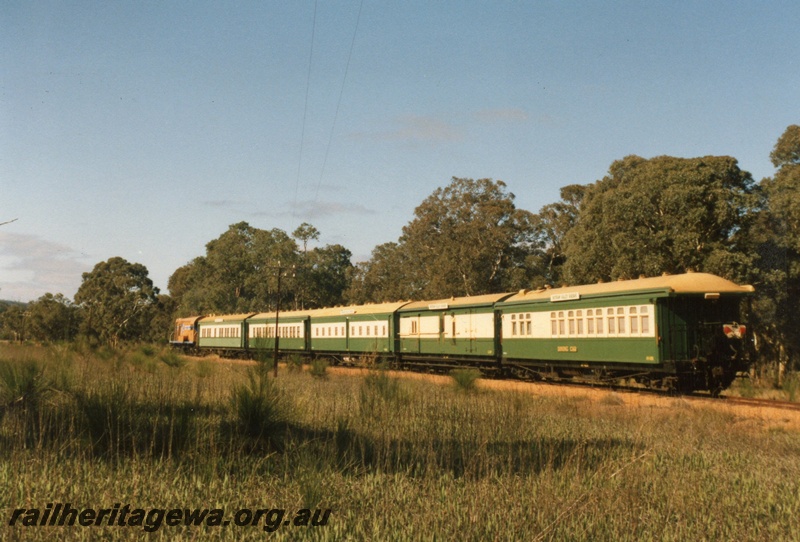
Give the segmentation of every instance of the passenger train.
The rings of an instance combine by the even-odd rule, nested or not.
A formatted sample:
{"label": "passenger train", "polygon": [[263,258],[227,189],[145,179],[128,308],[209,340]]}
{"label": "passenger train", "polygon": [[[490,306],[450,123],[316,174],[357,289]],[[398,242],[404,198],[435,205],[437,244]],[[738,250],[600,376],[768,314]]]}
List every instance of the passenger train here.
{"label": "passenger train", "polygon": [[337,364],[369,359],[386,361],[397,367],[442,369],[470,365],[492,374],[544,380],[568,380],[630,384],[685,393],[701,390],[716,394],[729,386],[738,372],[749,368],[746,326],[740,322],[742,303],[755,290],[708,273],[688,273],[605,283],[423,301],[410,301],[279,312],[197,316],[177,319],[171,344],[227,356],[253,356],[260,351],[278,349],[280,355],[296,354],[308,359],[322,356]]}

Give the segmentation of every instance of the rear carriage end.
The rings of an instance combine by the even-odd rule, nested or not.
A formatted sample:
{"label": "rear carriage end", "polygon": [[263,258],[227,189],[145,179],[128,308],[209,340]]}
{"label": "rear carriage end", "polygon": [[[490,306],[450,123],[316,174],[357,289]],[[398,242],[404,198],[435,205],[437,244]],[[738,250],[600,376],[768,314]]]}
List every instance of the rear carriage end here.
{"label": "rear carriage end", "polygon": [[738,371],[747,367],[744,326],[739,323],[741,299],[754,291],[751,286],[742,286],[713,275],[700,272],[598,284],[521,292],[498,304],[501,321],[503,366],[512,371],[552,379],[573,378],[600,381],[633,380],[649,387],[684,391],[707,390],[716,393],[728,386]]}

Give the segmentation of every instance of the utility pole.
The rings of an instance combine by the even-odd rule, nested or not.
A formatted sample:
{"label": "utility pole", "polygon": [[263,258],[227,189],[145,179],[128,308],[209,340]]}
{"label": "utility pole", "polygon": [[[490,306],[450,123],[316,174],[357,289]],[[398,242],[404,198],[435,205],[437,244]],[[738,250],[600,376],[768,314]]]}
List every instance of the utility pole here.
{"label": "utility pole", "polygon": [[281,296],[281,279],[284,269],[281,265],[280,261],[278,261],[276,266],[270,266],[269,268],[277,270],[277,284],[276,307],[275,330],[275,337],[273,359],[274,366],[273,369],[274,378],[278,376],[279,337],[279,319]]}
{"label": "utility pole", "polygon": [[279,315],[280,309],[281,287],[281,281],[282,269],[279,260],[277,268],[277,292],[276,307],[275,330],[275,339],[274,346],[273,365],[274,363],[273,371],[274,371],[273,375],[276,379],[278,375],[279,336]]}

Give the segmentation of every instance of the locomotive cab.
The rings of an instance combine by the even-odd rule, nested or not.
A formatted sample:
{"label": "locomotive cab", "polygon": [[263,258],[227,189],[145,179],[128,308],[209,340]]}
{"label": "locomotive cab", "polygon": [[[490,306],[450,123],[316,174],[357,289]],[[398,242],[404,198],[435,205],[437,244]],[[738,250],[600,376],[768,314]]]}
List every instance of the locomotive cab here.
{"label": "locomotive cab", "polygon": [[197,316],[192,317],[178,318],[175,323],[170,344],[177,346],[192,347],[196,345],[197,333],[197,323],[201,317]]}

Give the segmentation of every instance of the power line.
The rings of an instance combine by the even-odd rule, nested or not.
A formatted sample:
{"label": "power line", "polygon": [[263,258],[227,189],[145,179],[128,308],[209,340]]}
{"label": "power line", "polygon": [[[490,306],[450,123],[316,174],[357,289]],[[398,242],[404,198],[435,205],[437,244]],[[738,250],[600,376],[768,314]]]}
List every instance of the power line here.
{"label": "power line", "polygon": [[335,114],[323,162],[319,180],[315,194],[314,203],[318,200],[319,193],[328,157],[334,134],[336,124],[342,99],[353,51],[361,15],[364,0],[360,0],[358,13],[346,65],[338,99],[336,107]]}
{"label": "power line", "polygon": [[317,0],[315,0],[314,7],[312,26],[311,42],[309,56],[306,91],[305,96],[304,112],[301,130],[300,149],[298,159],[298,165],[294,201],[292,207],[292,216],[295,218],[300,179],[302,159],[304,143],[304,136],[307,114],[309,95],[314,43],[316,23],[317,5]]}

